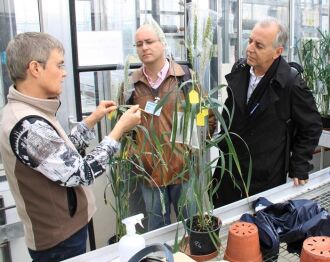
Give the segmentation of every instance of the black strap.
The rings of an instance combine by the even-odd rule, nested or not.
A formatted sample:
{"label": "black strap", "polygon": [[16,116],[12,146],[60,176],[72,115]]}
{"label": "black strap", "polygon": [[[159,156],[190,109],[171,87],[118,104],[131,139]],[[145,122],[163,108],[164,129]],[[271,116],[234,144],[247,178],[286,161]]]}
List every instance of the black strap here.
{"label": "black strap", "polygon": [[152,253],[161,251],[164,252],[165,256],[167,262],[174,262],[174,258],[172,253],[170,251],[165,245],[159,244],[155,244],[147,246],[145,248],[141,250],[132,257],[130,258],[128,262],[138,262],[146,256]]}
{"label": "black strap", "polygon": [[294,124],[291,118],[291,84],[295,82],[295,78],[302,72],[294,66],[292,66],[289,62],[290,68],[290,75],[287,82],[285,87],[286,89],[286,94],[284,97],[285,103],[282,103],[282,107],[281,112],[285,112],[285,116],[280,117],[285,121],[286,127],[286,140],[285,159],[285,173],[288,173],[289,171],[290,160],[291,150],[292,137],[294,136],[294,131],[295,129]]}
{"label": "black strap", "polygon": [[291,66],[290,67],[295,69],[299,72],[298,73],[302,74],[304,72],[303,67],[299,64],[295,62],[289,62],[287,63]]}

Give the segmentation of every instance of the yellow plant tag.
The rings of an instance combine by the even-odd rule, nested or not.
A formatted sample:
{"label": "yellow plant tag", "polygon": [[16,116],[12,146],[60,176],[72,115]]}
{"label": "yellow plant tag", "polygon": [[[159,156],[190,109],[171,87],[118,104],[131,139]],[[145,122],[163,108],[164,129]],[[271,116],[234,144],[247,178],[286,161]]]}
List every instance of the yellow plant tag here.
{"label": "yellow plant tag", "polygon": [[128,150],[126,150],[123,154],[123,158],[126,159],[128,159]]}
{"label": "yellow plant tag", "polygon": [[203,110],[201,111],[204,116],[208,116],[209,112],[208,114],[208,108],[205,107],[201,109]]}
{"label": "yellow plant tag", "polygon": [[112,118],[116,116],[116,110],[115,110],[111,112],[107,115],[107,117],[110,121]]}
{"label": "yellow plant tag", "polygon": [[189,97],[189,102],[192,104],[198,104],[199,102],[199,95],[197,91],[193,90],[191,92],[190,90]]}
{"label": "yellow plant tag", "polygon": [[205,115],[203,115],[203,112],[201,112],[197,114],[196,117],[196,122],[197,126],[205,126]]}

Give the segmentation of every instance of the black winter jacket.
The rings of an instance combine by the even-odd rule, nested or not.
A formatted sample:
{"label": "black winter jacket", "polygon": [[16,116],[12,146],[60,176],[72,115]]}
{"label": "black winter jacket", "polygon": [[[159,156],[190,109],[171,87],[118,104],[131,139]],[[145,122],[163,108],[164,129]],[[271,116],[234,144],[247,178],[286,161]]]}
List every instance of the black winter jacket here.
{"label": "black winter jacket", "polygon": [[[312,168],[308,161],[312,159],[312,156],[322,131],[321,117],[317,110],[314,99],[312,94],[298,73],[292,77],[290,65],[281,57],[278,67],[269,84],[255,108],[249,111],[246,104],[247,98],[247,91],[250,75],[250,66],[244,61],[237,62],[233,67],[232,72],[226,76],[228,84],[228,97],[224,105],[233,113],[233,118],[230,124],[224,109],[223,116],[229,125],[229,131],[240,136],[249,147],[249,153],[244,144],[236,135],[231,136],[236,149],[245,181],[248,171],[250,155],[252,159],[252,178],[249,192],[249,196],[285,183],[288,170],[290,177],[296,177],[300,179],[308,179],[308,173]],[[218,167],[214,174],[214,185],[221,180],[220,186],[213,198],[213,202],[216,208],[247,196],[244,192],[241,180],[234,169],[234,174],[237,185],[234,185],[232,177],[226,172],[222,178]],[[288,150],[286,150],[289,138],[290,142],[290,159]],[[221,147],[222,152],[226,152],[227,148]],[[290,169],[286,168],[287,161]],[[287,129],[290,124],[290,133]],[[219,159],[218,166],[222,165]]]}

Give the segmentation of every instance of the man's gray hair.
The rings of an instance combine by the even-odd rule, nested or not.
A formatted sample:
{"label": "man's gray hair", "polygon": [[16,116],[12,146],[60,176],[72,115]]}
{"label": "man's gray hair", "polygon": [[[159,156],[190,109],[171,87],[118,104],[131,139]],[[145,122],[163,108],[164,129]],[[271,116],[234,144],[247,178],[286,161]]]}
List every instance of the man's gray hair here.
{"label": "man's gray hair", "polygon": [[267,27],[273,24],[277,25],[278,29],[278,31],[274,43],[273,41],[273,45],[275,48],[280,47],[285,47],[286,43],[288,39],[288,35],[286,27],[277,19],[273,17],[267,17],[256,23],[262,27]]}
{"label": "man's gray hair", "polygon": [[8,45],[6,50],[7,58],[7,67],[9,74],[11,78],[14,83],[18,80],[26,80],[26,71],[30,62],[35,61],[45,63],[48,59],[52,50],[56,49],[64,54],[64,48],[61,42],[49,34],[37,32],[28,32],[19,34],[10,41]]}

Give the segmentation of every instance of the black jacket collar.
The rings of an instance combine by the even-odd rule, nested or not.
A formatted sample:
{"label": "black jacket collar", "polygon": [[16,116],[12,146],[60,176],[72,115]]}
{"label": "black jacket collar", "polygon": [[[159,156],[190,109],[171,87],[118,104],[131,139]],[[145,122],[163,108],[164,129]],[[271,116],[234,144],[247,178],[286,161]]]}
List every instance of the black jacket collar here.
{"label": "black jacket collar", "polygon": [[[247,89],[248,87],[250,75],[250,66],[247,64],[245,59],[237,62],[233,67],[232,72],[225,76],[228,84],[228,88],[231,90],[238,108],[244,113],[246,109]],[[288,63],[282,58],[280,61],[278,68],[273,77],[270,81],[270,84],[260,101],[260,109],[255,113],[259,113],[263,111],[272,103],[279,99],[277,95],[276,88],[285,88],[288,78],[290,74],[290,67]]]}

